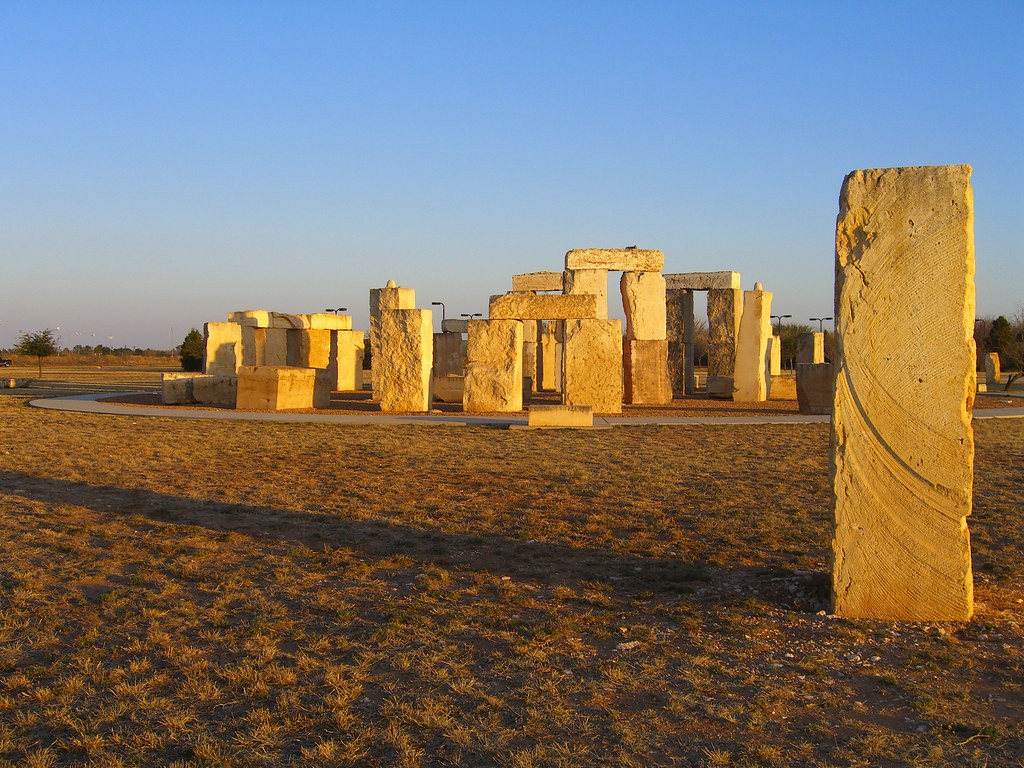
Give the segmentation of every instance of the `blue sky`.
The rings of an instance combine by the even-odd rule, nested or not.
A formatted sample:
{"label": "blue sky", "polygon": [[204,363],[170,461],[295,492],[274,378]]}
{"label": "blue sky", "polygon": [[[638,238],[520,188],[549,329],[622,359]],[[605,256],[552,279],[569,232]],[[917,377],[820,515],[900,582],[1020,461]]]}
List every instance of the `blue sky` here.
{"label": "blue sky", "polygon": [[1024,2],[943,3],[435,2],[0,2],[0,262],[3,266],[0,347],[13,345],[20,331],[60,326],[63,342],[168,347],[189,329],[235,309],[261,308],[298,313],[345,305],[365,329],[369,289],[392,279],[416,289],[418,307],[444,300],[449,316],[486,310],[488,295],[509,290],[511,273],[561,268],[570,248],[636,245],[665,251],[667,272],[737,269],[749,289],[757,279],[776,294],[773,310],[800,320],[832,312],[835,215],[843,175],[856,168],[962,163],[974,166],[978,314],[1010,314],[1024,301]]}

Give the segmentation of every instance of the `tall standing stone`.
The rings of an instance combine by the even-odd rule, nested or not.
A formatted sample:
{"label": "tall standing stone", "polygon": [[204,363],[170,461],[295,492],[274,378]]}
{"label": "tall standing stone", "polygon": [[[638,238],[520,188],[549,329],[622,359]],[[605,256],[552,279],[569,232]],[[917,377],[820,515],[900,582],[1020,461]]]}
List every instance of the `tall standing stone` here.
{"label": "tall standing stone", "polygon": [[772,293],[764,290],[758,281],[752,291],[744,292],[743,308],[736,350],[733,399],[738,402],[758,402],[767,400],[770,392],[770,363],[768,346],[772,335],[770,314],[771,310]]}
{"label": "tall standing stone", "polygon": [[833,547],[833,598],[836,615],[886,620],[968,620],[973,612],[973,586],[967,517],[971,512],[974,444],[971,423],[975,375],[974,319],[975,315],[973,205],[969,165],[855,171],[844,179],[836,228],[835,375],[831,473],[835,520]]}
{"label": "tall standing stone", "polygon": [[203,372],[209,375],[235,376],[243,361],[242,356],[242,333],[241,326],[234,322],[206,322],[204,326],[204,349]]}
{"label": "tall standing stone", "polygon": [[623,349],[624,401],[633,404],[663,404],[672,402],[672,391],[668,365],[668,344],[666,330],[666,291],[664,278],[659,272],[624,272],[619,282],[626,321],[626,336]]}
{"label": "tall standing stone", "polygon": [[410,309],[415,309],[415,292],[413,288],[405,288],[397,286],[394,280],[388,280],[384,288],[371,289],[369,297],[369,309],[371,356],[371,382],[375,398],[379,389],[378,360],[381,352],[379,342],[379,330],[382,312],[389,310]]}
{"label": "tall standing stone", "polygon": [[709,337],[708,348],[708,367],[707,392],[709,396],[728,399],[732,397],[737,334],[743,310],[743,291],[735,288],[714,288],[708,290],[707,304]]}
{"label": "tall standing stone", "polygon": [[986,353],[984,360],[986,379],[986,386],[998,386],[1001,382],[1001,371],[999,355],[995,352]]}
{"label": "tall standing stone", "polygon": [[621,320],[576,319],[564,321],[564,340],[562,346],[562,381],[563,405],[591,405],[595,413],[620,413],[622,409],[623,391],[623,368]]}
{"label": "tall standing stone", "polygon": [[686,351],[685,346],[685,330],[687,319],[686,314],[688,309],[691,319],[693,314],[693,292],[685,289],[666,289],[666,334],[668,345],[668,363],[670,382],[673,395],[678,396],[689,393],[686,387],[685,366]]}
{"label": "tall standing stone", "polygon": [[798,335],[796,346],[796,364],[819,364],[824,362],[824,333],[820,332],[806,332]]}
{"label": "tall standing stone", "polygon": [[433,349],[432,314],[431,310],[409,309],[381,311],[378,329],[379,356],[372,364],[377,373],[378,389],[374,393],[383,412],[425,412],[430,410],[432,397],[431,390],[432,355]]}
{"label": "tall standing stone", "polygon": [[490,412],[520,412],[523,407],[523,323],[516,320],[471,320],[469,326],[464,396],[464,410],[471,413]]}

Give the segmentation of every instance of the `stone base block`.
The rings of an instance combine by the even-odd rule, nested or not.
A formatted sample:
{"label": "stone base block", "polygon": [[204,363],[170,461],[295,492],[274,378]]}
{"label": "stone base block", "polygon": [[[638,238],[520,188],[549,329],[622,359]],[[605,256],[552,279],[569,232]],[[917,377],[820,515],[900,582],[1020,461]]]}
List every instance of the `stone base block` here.
{"label": "stone base block", "polygon": [[831,414],[833,409],[832,370],[832,365],[827,363],[817,364],[798,364],[796,372],[796,393],[800,412],[810,414]]}
{"label": "stone base block", "polygon": [[623,340],[624,402],[632,404],[666,404],[672,402],[672,391],[668,367],[668,340]]}
{"label": "stone base block", "polygon": [[219,376],[199,375],[188,373],[164,373],[162,377],[162,391],[161,402],[166,405],[198,404],[225,407],[234,407],[237,393],[237,378],[233,376]]}
{"label": "stone base block", "polygon": [[593,410],[592,406],[546,405],[544,406],[531,406],[528,410],[528,425],[532,427],[593,427]]}
{"label": "stone base block", "polygon": [[621,413],[623,395],[622,378],[622,339],[621,320],[582,320],[566,320],[564,332],[562,375],[563,405],[590,405],[597,413]]}
{"label": "stone base block", "polygon": [[715,399],[720,399],[731,400],[733,396],[734,382],[732,376],[716,376],[708,374],[706,382],[706,391],[708,396]]}
{"label": "stone base block", "polygon": [[770,395],[769,400],[784,400],[792,401],[797,399],[796,383],[795,374],[787,371],[770,377],[769,388]]}
{"label": "stone base block", "polygon": [[317,373],[315,369],[278,366],[244,366],[239,369],[236,408],[244,410],[282,410],[307,409],[315,407],[315,391],[317,387]]}
{"label": "stone base block", "polygon": [[465,382],[465,377],[461,375],[448,375],[446,376],[435,376],[433,379],[433,395],[435,400],[446,403],[462,403],[464,398]]}

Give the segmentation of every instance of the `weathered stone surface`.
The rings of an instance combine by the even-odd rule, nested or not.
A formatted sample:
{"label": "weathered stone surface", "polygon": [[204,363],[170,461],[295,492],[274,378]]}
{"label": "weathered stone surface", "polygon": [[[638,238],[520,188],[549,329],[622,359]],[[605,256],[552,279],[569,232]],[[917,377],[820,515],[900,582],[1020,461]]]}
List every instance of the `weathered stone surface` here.
{"label": "weathered stone surface", "polygon": [[563,405],[591,405],[596,413],[620,413],[623,399],[622,333],[620,320],[574,319],[565,322],[562,362],[562,381]]}
{"label": "weathered stone surface", "polygon": [[237,380],[236,376],[198,375],[190,373],[163,373],[162,378],[162,395],[161,402],[166,405],[199,404],[234,408],[237,394]]}
{"label": "weathered stone surface", "polygon": [[632,404],[664,404],[672,402],[672,393],[668,369],[668,343],[667,339],[657,340],[631,340],[627,338],[623,340],[624,402]]}
{"label": "weathered stone surface", "polygon": [[835,514],[833,549],[833,598],[836,615],[883,620],[969,620],[973,612],[973,585],[967,517],[971,511],[974,445],[971,423],[975,378],[974,320],[975,316],[973,206],[969,165],[855,171],[844,179],[836,228],[835,375],[831,473]]}
{"label": "weathered stone surface", "polygon": [[679,397],[686,393],[685,364],[685,344],[686,314],[688,309],[692,318],[692,292],[684,290],[675,290],[667,289],[666,294],[666,336],[668,344],[668,363],[670,382],[674,396]]}
{"label": "weathered stone surface", "polygon": [[563,291],[563,272],[546,271],[542,272],[525,273],[512,276],[512,292]]}
{"label": "weathered stone surface", "polygon": [[463,341],[461,333],[434,333],[433,338],[433,361],[434,367],[433,376],[437,378],[448,376],[460,376],[464,375],[463,364]]}
{"label": "weathered stone surface", "polygon": [[796,364],[819,364],[824,362],[824,333],[820,332],[809,332],[800,334],[797,338],[796,353]]}
{"label": "weathered stone surface", "polygon": [[360,330],[345,330],[333,332],[332,362],[327,371],[336,377],[332,380],[332,388],[337,391],[361,391],[363,386],[363,363],[366,340],[365,333]]}
{"label": "weathered stone surface", "polygon": [[665,279],[658,272],[624,272],[620,279],[620,288],[626,323],[626,338],[632,340],[666,340],[666,294]]}
{"label": "weathered stone surface", "polygon": [[524,343],[531,342],[538,342],[539,328],[543,321],[531,320],[531,321],[524,321],[523,336]]}
{"label": "weathered stone surface", "polygon": [[523,334],[523,324],[516,320],[471,320],[469,328],[463,409],[468,413],[493,412],[517,412],[523,409],[523,364],[522,360]]}
{"label": "weathered stone surface", "polygon": [[289,330],[287,329],[308,329],[311,327],[310,322],[310,315],[306,314],[293,314],[274,312],[270,312],[270,328]]}
{"label": "weathered stone surface", "polygon": [[462,375],[448,375],[444,376],[435,376],[432,383],[433,389],[433,396],[436,401],[447,403],[462,403],[464,399],[464,385],[465,377]]}
{"label": "weathered stone surface", "polygon": [[629,272],[660,272],[664,266],[664,254],[659,250],[627,249],[575,249],[567,252],[565,260],[565,270],[597,270]]}
{"label": "weathered stone surface", "polygon": [[537,320],[585,319],[597,319],[598,311],[598,298],[594,295],[551,295],[506,294],[492,298],[489,313],[490,319]]}
{"label": "weathered stone surface", "polygon": [[768,372],[770,376],[777,376],[781,374],[781,338],[775,335],[771,335],[768,340],[767,354],[768,360]]}
{"label": "weathered stone surface", "polygon": [[295,367],[318,368],[326,369],[330,366],[332,357],[332,331],[319,329],[294,329],[286,331],[287,337],[287,365]]}
{"label": "weathered stone surface", "polygon": [[808,414],[831,414],[833,406],[833,380],[832,365],[827,363],[798,363],[796,370],[796,394],[800,412]]}
{"label": "weathered stone surface", "polygon": [[743,310],[743,300],[742,291],[735,289],[712,289],[707,292],[707,309],[709,330],[708,363],[708,377],[733,377],[736,352],[735,348],[739,325]]}
{"label": "weathered stone surface", "polygon": [[696,290],[703,291],[715,289],[741,289],[740,273],[729,271],[720,271],[718,272],[704,272],[676,273],[664,274],[667,290]]}
{"label": "weathered stone surface", "polygon": [[797,400],[796,383],[795,371],[783,371],[782,373],[770,376],[769,391],[771,400],[776,401],[784,400],[793,401]]}
{"label": "weathered stone surface", "polygon": [[771,310],[772,293],[763,290],[760,283],[756,283],[754,290],[744,292],[743,308],[736,348],[733,400],[739,402],[759,402],[767,400],[769,396],[769,370],[768,345],[772,335],[770,314]]}
{"label": "weathered stone surface", "polygon": [[382,411],[386,413],[405,412],[425,412],[431,409],[431,381],[433,340],[431,311],[415,309],[382,310],[378,329],[379,355],[374,358],[373,364],[376,380],[374,395],[378,400]]}
{"label": "weathered stone surface", "polygon": [[288,337],[289,333],[288,329],[270,328],[266,329],[256,329],[255,337],[256,341],[256,365],[283,366],[288,364]]}
{"label": "weathered stone surface", "polygon": [[540,351],[538,355],[538,369],[539,389],[547,391],[557,391],[558,385],[556,376],[558,369],[557,360],[558,356],[557,343],[555,336],[555,321],[543,323],[540,338]]}
{"label": "weathered stone surface", "polygon": [[986,379],[986,386],[998,386],[1001,382],[1001,374],[1000,361],[998,353],[992,352],[986,354],[984,359]]}
{"label": "weathered stone surface", "polygon": [[[533,392],[537,391],[539,380],[537,375],[538,361],[538,344],[535,342],[524,341],[522,347],[522,366],[524,385],[524,397],[528,397]],[[534,321],[528,321],[528,325]]]}
{"label": "weathered stone surface", "polygon": [[387,310],[410,309],[415,309],[415,291],[411,288],[398,287],[393,280],[389,280],[384,288],[375,288],[370,290],[369,294],[370,336],[372,367],[371,371],[372,387],[375,398],[379,389],[377,358],[380,351],[378,340],[378,329],[382,312]]}
{"label": "weathered stone surface", "polygon": [[603,269],[579,269],[577,270],[567,270],[564,274],[564,294],[573,296],[590,294],[597,297],[597,319],[608,319],[608,300],[607,296],[608,278],[608,271]]}
{"label": "weathered stone surface", "polygon": [[535,405],[528,408],[528,426],[535,427],[593,427],[593,408],[588,405],[584,406],[560,405]]}
{"label": "weathered stone surface", "polygon": [[314,407],[314,391],[316,384],[316,370],[309,368],[300,368],[284,366],[241,366],[238,372],[238,383],[236,408],[244,410],[281,410],[308,409]]}
{"label": "weathered stone surface", "polygon": [[242,361],[241,326],[233,322],[209,322],[204,324],[204,351],[203,372],[209,375],[235,376]]}
{"label": "weathered stone surface", "polygon": [[447,333],[451,333],[464,334],[468,333],[468,320],[460,319],[445,319],[442,323],[442,332]]}
{"label": "weathered stone surface", "polygon": [[345,315],[330,313],[316,313],[307,315],[310,329],[345,331],[352,330],[352,317],[349,315]]}
{"label": "weathered stone surface", "polygon": [[713,376],[708,373],[705,386],[706,392],[709,397],[717,399],[731,399],[734,391],[734,381],[732,376]]}
{"label": "weathered stone surface", "polygon": [[228,313],[227,318],[228,322],[234,322],[244,326],[255,328],[270,328],[270,317],[271,313],[265,310],[242,310]]}

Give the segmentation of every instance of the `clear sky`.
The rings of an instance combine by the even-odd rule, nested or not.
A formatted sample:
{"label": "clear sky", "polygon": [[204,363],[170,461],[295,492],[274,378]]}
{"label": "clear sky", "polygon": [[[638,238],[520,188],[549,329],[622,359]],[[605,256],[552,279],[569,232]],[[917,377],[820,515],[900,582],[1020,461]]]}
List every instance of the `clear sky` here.
{"label": "clear sky", "polygon": [[509,290],[512,273],[560,269],[570,248],[639,246],[664,250],[667,272],[736,269],[749,289],[757,279],[776,294],[772,311],[799,319],[832,314],[835,215],[842,177],[856,168],[967,163],[974,167],[978,313],[1012,314],[1024,297],[1024,2],[488,2],[204,2],[64,2],[0,0],[0,348],[16,343],[19,332],[60,326],[63,342],[168,348],[191,327],[246,307],[298,313],[347,306],[358,328],[367,328],[368,290],[391,279],[416,289],[418,307],[444,300],[449,315],[486,311],[488,295]]}

